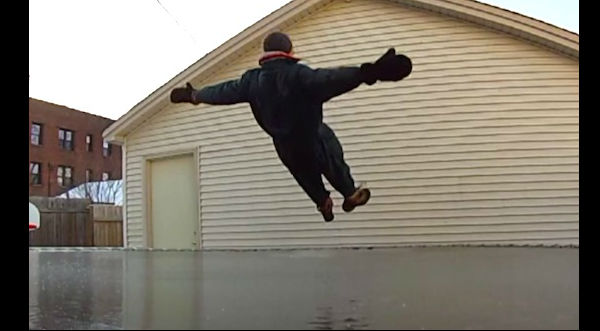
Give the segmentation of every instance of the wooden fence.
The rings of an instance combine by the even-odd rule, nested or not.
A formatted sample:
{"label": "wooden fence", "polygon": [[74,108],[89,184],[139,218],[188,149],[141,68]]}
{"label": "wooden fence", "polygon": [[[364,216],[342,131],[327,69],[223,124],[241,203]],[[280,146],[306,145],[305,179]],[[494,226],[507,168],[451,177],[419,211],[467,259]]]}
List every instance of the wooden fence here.
{"label": "wooden fence", "polygon": [[40,228],[29,232],[29,246],[122,246],[122,207],[111,205],[92,205],[90,200],[84,199],[64,199],[41,197],[30,197],[30,201],[40,210]]}
{"label": "wooden fence", "polygon": [[94,246],[123,246],[122,217],[122,206],[106,205],[90,205],[90,216],[93,222]]}

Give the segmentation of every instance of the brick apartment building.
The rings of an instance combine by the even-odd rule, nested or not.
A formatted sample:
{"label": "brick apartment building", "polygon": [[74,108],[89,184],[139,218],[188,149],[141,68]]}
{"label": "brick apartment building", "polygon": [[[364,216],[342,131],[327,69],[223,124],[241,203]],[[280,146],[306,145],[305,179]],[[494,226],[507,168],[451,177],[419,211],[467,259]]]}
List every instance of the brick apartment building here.
{"label": "brick apartment building", "polygon": [[122,158],[120,146],[109,144],[103,141],[102,133],[114,120],[72,109],[32,98],[29,98],[29,159],[30,165],[29,196],[55,196],[63,193],[72,187],[88,182],[112,179],[121,179],[121,168]]}

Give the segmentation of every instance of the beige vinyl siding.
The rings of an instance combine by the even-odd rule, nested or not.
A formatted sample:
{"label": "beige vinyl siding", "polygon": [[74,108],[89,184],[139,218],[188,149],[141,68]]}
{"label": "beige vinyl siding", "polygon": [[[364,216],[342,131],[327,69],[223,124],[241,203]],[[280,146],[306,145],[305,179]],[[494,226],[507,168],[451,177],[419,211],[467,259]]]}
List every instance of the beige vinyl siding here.
{"label": "beige vinyl siding", "polygon": [[[335,202],[336,220],[326,225],[309,199],[278,160],[270,139],[256,124],[248,105],[215,106],[172,105],[150,118],[127,137],[127,235],[130,246],[144,246],[143,196],[143,158],[150,154],[199,147],[199,191],[203,248],[321,247],[456,244],[577,245],[579,236],[578,157],[578,110],[579,66],[578,61],[485,27],[383,0],[335,1],[283,30],[293,38],[296,53],[312,67],[325,67],[373,61],[391,46],[413,58],[413,74],[405,81],[360,87],[352,92],[334,99],[325,105],[325,121],[334,129],[344,148],[346,159],[357,182],[366,181],[373,194],[370,204],[349,214],[341,212],[342,198],[327,183]],[[192,82],[198,86],[239,77],[244,71],[257,65],[260,47],[257,43],[252,50],[219,71],[208,81]]]}

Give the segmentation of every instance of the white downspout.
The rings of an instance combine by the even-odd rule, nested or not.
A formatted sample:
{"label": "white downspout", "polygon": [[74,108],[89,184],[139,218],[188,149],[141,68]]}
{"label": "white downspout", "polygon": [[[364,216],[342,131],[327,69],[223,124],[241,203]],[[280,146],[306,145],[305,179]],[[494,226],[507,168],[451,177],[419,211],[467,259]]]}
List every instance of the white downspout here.
{"label": "white downspout", "polygon": [[126,176],[127,172],[126,142],[126,138],[124,138],[124,142],[121,146],[122,156],[122,183],[123,181],[122,190],[122,197],[123,201],[122,212],[122,223],[123,245],[124,248],[128,247],[127,236],[127,208],[126,210],[127,202],[127,189],[126,191],[127,180]]}

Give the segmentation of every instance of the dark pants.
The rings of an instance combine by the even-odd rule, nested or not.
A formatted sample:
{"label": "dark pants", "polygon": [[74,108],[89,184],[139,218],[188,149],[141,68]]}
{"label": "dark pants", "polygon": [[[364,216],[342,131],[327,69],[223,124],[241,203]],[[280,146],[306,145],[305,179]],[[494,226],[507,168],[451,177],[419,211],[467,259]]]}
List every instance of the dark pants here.
{"label": "dark pants", "polygon": [[275,147],[279,157],[283,163],[289,170],[298,183],[317,206],[321,205],[330,194],[325,188],[321,175],[324,175],[332,186],[345,197],[352,195],[355,190],[354,181],[350,174],[350,170],[343,158],[343,150],[339,142],[332,129],[325,124],[323,124],[320,129],[317,137],[287,140],[274,140]]}

